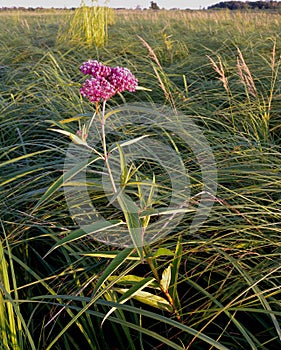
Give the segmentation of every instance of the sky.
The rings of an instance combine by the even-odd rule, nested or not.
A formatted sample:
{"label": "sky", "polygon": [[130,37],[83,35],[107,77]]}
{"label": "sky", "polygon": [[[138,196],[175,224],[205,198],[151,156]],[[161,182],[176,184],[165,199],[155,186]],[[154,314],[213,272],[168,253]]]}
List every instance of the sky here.
{"label": "sky", "polygon": [[[40,7],[44,7],[48,8],[53,7],[57,7],[61,8],[68,7],[77,7],[81,4],[81,0],[0,0],[0,7]],[[191,9],[195,9],[206,8],[211,5],[218,3],[223,0],[163,0],[162,0],[152,0],[157,3],[160,8],[170,9],[172,8]],[[143,8],[149,8],[151,0],[110,0],[106,1],[100,0],[98,2],[99,5],[103,5],[107,4],[107,6],[115,8],[121,7],[128,8],[136,8],[138,4]],[[91,4],[91,0],[86,0],[85,3],[87,4]]]}

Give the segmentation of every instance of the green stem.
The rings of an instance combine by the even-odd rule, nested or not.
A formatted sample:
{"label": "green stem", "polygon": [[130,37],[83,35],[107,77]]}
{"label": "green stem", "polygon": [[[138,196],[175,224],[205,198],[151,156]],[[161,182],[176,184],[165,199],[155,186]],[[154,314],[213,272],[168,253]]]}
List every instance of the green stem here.
{"label": "green stem", "polygon": [[[167,300],[171,306],[175,315],[180,323],[181,319],[180,313],[176,306],[174,301],[168,290],[165,290],[161,284],[161,279],[158,273],[157,268],[157,263],[155,258],[147,256],[146,260],[152,272],[154,277],[158,283],[161,290],[164,294]],[[147,247],[144,247],[144,251],[146,255],[149,253]]]}
{"label": "green stem", "polygon": [[108,160],[108,155],[106,141],[105,122],[105,109],[106,101],[103,101],[102,112],[101,120],[102,136],[102,142],[104,154],[104,158],[108,172],[112,186],[114,194],[118,193],[117,192],[117,189],[114,180],[111,170]]}
{"label": "green stem", "polygon": [[89,134],[89,131],[93,122],[95,117],[97,113],[96,110],[92,117],[89,124],[87,129],[89,130],[87,130]]}

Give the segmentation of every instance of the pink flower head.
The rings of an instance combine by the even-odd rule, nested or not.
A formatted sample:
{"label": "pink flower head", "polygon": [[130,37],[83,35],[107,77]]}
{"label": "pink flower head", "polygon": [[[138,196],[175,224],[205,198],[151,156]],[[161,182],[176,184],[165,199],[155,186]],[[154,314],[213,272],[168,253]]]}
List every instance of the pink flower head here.
{"label": "pink flower head", "polygon": [[105,101],[111,98],[115,93],[114,87],[103,77],[99,77],[95,78],[91,77],[93,78],[87,79],[83,84],[81,89],[80,87],[80,92],[82,96],[88,98],[92,103],[97,102],[101,99],[105,100]]}
{"label": "pink flower head", "polygon": [[88,98],[92,103],[97,102],[101,99],[105,101],[109,99],[117,93],[122,92],[126,90],[131,92],[135,91],[138,84],[138,81],[129,69],[117,66],[118,67],[113,68],[103,65],[99,62],[95,60],[89,60],[80,67],[80,71],[84,74],[91,75],[91,78],[86,80],[82,85],[80,92],[82,96]]}
{"label": "pink flower head", "polygon": [[129,69],[117,66],[118,67],[112,68],[111,73],[107,78],[110,83],[115,87],[117,93],[118,92],[122,92],[126,90],[133,92],[135,91],[138,84],[138,81],[132,73],[131,73]]}
{"label": "pink flower head", "polygon": [[100,76],[103,77],[107,77],[111,72],[111,68],[108,66],[103,65],[99,62],[96,60],[90,60],[88,61],[83,63],[83,64],[80,68],[80,70],[83,74],[88,75],[86,74],[91,75],[94,77]]}

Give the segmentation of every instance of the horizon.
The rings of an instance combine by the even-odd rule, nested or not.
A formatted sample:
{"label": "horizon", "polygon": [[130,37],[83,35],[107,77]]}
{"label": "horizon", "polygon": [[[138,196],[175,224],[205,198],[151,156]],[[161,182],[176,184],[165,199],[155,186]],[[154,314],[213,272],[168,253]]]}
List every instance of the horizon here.
{"label": "horizon", "polygon": [[[61,2],[66,1],[64,0],[18,0],[14,0],[14,4],[10,4],[10,0],[3,0],[4,4],[0,8],[1,9],[26,9],[24,10],[33,9],[67,9],[78,8],[82,5],[91,6],[95,5],[98,6],[104,6],[116,9],[139,10],[145,10],[150,9],[150,5],[152,1],[147,1],[148,5],[146,7],[137,3],[138,0],[115,0],[111,1],[105,0],[103,4],[99,4],[99,0],[90,0],[90,4],[83,0],[73,0],[67,1],[71,3],[67,6]],[[188,5],[187,3],[185,8],[181,1],[183,0],[173,1],[173,7],[169,5],[170,0],[154,1],[158,5],[161,10],[171,10],[175,9],[182,10],[204,10],[213,5],[219,4],[221,2],[229,2],[229,0],[224,1],[200,0],[205,3],[202,5],[198,5],[198,1],[183,1],[192,4]],[[255,0],[240,0],[236,0],[237,3],[239,1],[244,2],[255,2]],[[272,0],[261,0],[265,2],[269,2]],[[197,2],[197,7],[192,3]],[[174,2],[178,2],[178,6],[174,3]],[[55,1],[56,5],[51,3]],[[37,4],[32,4],[33,1]]]}
{"label": "horizon", "polygon": [[[79,0],[1,0],[1,7],[10,8],[16,8],[20,7],[25,8],[66,8],[76,8],[80,6],[82,2]],[[175,8],[180,9],[192,9],[197,10],[207,8],[207,7],[218,3],[220,1],[210,0],[154,0],[161,9],[171,9]],[[105,1],[101,0],[93,1],[87,0],[83,2],[87,5],[92,5],[105,6],[113,8],[117,8],[136,9],[136,8],[147,9],[150,7],[151,1],[149,0],[144,1],[136,0],[113,0]]]}

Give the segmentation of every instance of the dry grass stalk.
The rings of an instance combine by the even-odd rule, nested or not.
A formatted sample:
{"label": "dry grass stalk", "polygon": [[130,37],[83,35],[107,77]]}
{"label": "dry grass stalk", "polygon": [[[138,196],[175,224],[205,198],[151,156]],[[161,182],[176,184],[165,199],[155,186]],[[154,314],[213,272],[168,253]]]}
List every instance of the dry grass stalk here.
{"label": "dry grass stalk", "polygon": [[[271,67],[272,71],[274,71],[276,60],[276,38],[274,41],[272,53],[271,60]],[[280,61],[280,58],[279,59]]]}
{"label": "dry grass stalk", "polygon": [[161,70],[162,68],[162,67],[155,53],[151,47],[141,36],[137,35],[140,40],[144,46],[148,49],[149,55],[155,62]]}
{"label": "dry grass stalk", "polygon": [[167,90],[163,81],[161,78],[159,73],[155,67],[153,67],[154,71],[159,83],[161,88],[164,93],[166,100],[170,100],[170,94]]}
{"label": "dry grass stalk", "polygon": [[148,49],[149,55],[155,62],[157,64],[158,68],[154,66],[153,67],[155,74],[166,99],[172,106],[176,111],[175,103],[172,94],[166,86],[166,85],[164,81],[166,77],[162,67],[154,51],[151,47],[142,37],[138,36],[144,46]]}
{"label": "dry grass stalk", "polygon": [[229,85],[228,84],[228,80],[225,74],[225,71],[220,57],[218,55],[218,64],[209,56],[207,56],[211,63],[214,70],[218,73],[219,77],[218,79],[223,83],[223,86],[227,92],[228,93],[230,93]]}
{"label": "dry grass stalk", "polygon": [[243,83],[247,90],[249,94],[250,94],[255,97],[257,97],[257,91],[253,78],[249,69],[239,48],[237,48],[238,52],[237,63],[238,74],[242,83]]}

